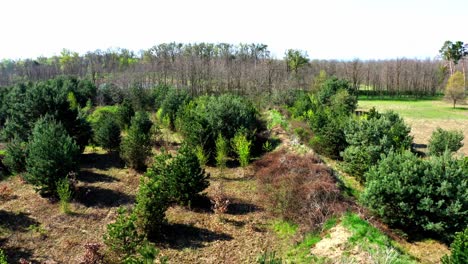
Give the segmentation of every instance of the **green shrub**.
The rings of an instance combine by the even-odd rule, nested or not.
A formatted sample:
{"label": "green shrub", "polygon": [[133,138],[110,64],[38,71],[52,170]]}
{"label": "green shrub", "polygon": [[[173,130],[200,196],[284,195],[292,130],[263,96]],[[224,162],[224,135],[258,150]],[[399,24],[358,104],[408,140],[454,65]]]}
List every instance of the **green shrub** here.
{"label": "green shrub", "polygon": [[98,107],[88,116],[87,117],[87,121],[91,123],[93,126],[99,121],[103,118],[111,118],[116,119],[117,117],[117,112],[119,108],[118,106],[100,106],[102,107]]}
{"label": "green shrub", "polygon": [[199,161],[200,165],[200,166],[204,167],[207,163],[208,162],[209,154],[206,153],[203,147],[204,146],[198,145],[195,149],[195,153]]}
{"label": "green shrub", "polygon": [[150,132],[152,124],[146,112],[137,112],[132,119],[128,134],[123,140],[120,149],[122,158],[128,166],[137,170],[141,170],[145,168],[145,164],[146,160],[151,153],[151,137]]}
{"label": "green shrub", "polygon": [[220,168],[225,168],[226,166],[228,155],[229,150],[228,148],[228,144],[226,140],[222,135],[223,134],[219,134],[217,139],[216,140],[216,158],[215,156],[216,161],[216,165]]}
{"label": "green shrub", "polygon": [[154,105],[155,109],[159,110],[161,107],[164,101],[164,100],[170,89],[170,87],[166,85],[162,84],[155,87],[152,92],[152,96],[154,99]]}
{"label": "green shrub", "polygon": [[355,176],[362,182],[364,181],[363,175],[371,166],[376,164],[380,158],[381,154],[387,153],[391,150],[405,150],[410,148],[412,141],[412,136],[410,136],[410,127],[406,125],[401,117],[394,112],[389,112],[377,115],[380,118],[358,119],[354,119],[349,122],[344,131],[347,144],[349,145],[342,154],[343,159],[345,163],[344,169]]}
{"label": "green shrub", "polygon": [[100,146],[105,149],[109,151],[118,151],[121,141],[121,132],[120,128],[115,119],[108,116],[103,116],[94,126],[94,139],[98,146]]}
{"label": "green shrub", "polygon": [[246,131],[245,133],[244,129],[240,129],[235,135],[233,139],[232,140],[232,147],[235,153],[237,154],[239,162],[241,166],[241,167],[245,167],[249,164],[250,158],[250,153],[251,143],[252,142],[247,139]]}
{"label": "green shrub", "polygon": [[127,129],[131,122],[132,117],[136,114],[131,104],[128,100],[125,99],[121,105],[119,105],[115,114],[117,122],[122,130],[123,130]]}
{"label": "green shrub", "polygon": [[276,252],[269,252],[267,251],[261,254],[257,259],[257,263],[260,264],[281,264],[283,263],[282,258],[276,256]]}
{"label": "green shrub", "polygon": [[279,125],[280,126],[284,129],[287,130],[289,125],[284,116],[278,111],[274,109],[268,112],[267,125],[267,129],[271,130],[273,128]]}
{"label": "green shrub", "polygon": [[66,214],[70,213],[69,204],[70,201],[73,195],[71,186],[68,177],[61,179],[60,178],[56,184],[57,186],[57,191],[60,202],[62,212]]}
{"label": "green shrub", "polygon": [[290,111],[293,118],[299,118],[303,117],[306,112],[311,109],[312,109],[313,105],[311,98],[311,96],[307,93],[303,91],[301,91],[298,95],[292,107],[289,108],[289,112]]}
{"label": "green shrub", "polygon": [[354,100],[345,101],[349,104],[345,107],[353,111],[354,111],[355,107],[357,104],[357,100],[354,96],[356,92],[348,81],[344,79],[339,79],[335,77],[329,77],[321,86],[317,94],[317,98],[322,105],[331,105],[333,101],[333,96],[339,93],[340,89],[346,91],[349,95],[354,97]]}
{"label": "green shrub", "polygon": [[143,111],[138,111],[140,112],[136,112],[134,116],[131,120],[131,125],[135,127],[144,134],[147,135],[149,134],[153,125],[153,124],[149,117],[148,113]]}
{"label": "green shrub", "polygon": [[449,255],[444,256],[440,261],[444,264],[463,264],[468,263],[468,227],[461,232],[457,232],[453,241],[450,248],[451,250],[451,254]]}
{"label": "green shrub", "polygon": [[118,214],[117,218],[115,222],[107,225],[107,231],[103,238],[105,245],[118,255],[122,259],[131,255],[135,253],[140,244],[143,240],[143,237],[138,234],[137,226],[136,225],[137,217],[135,214],[126,212],[126,209],[122,207],[118,209]]}
{"label": "green shrub", "polygon": [[[186,142],[192,146],[203,145],[205,150],[212,155],[216,156],[215,143],[219,133],[228,140],[234,137],[235,133],[241,128],[245,128],[249,138],[252,136],[258,127],[257,112],[252,103],[243,97],[228,94],[224,94],[220,96],[206,96],[200,97],[183,108],[179,115],[180,121],[180,132],[184,135]],[[209,159],[213,160],[214,156]]]}
{"label": "green shrub", "polygon": [[0,249],[0,264],[8,264],[6,256],[3,251],[4,250]]}
{"label": "green shrub", "polygon": [[[85,93],[86,87],[79,87],[80,81],[73,77],[59,77],[45,81],[22,83],[17,85],[9,91],[4,100],[5,107],[8,109],[6,116],[6,122],[2,132],[6,140],[12,139],[15,136],[19,137],[22,141],[26,142],[30,136],[35,123],[39,119],[45,115],[49,115],[62,124],[65,129],[81,148],[83,150],[90,137],[89,124],[79,116],[78,108],[72,109],[68,100],[68,95],[71,91],[75,96],[77,101],[81,104],[81,100],[88,100],[82,97]],[[80,89],[83,88],[83,93]]]}
{"label": "green shrub", "polygon": [[444,130],[438,127],[432,134],[428,146],[428,150],[431,155],[441,155],[447,150],[452,153],[457,151],[463,146],[462,142],[464,138],[462,131],[452,131]]}
{"label": "green shrub", "polygon": [[154,166],[148,170],[144,177],[141,180],[139,190],[136,198],[135,213],[137,217],[137,226],[143,233],[150,237],[157,237],[160,230],[165,221],[165,213],[169,206],[170,198],[169,188],[165,181],[162,174],[165,170],[166,162],[169,157],[163,154],[164,155],[157,158],[161,160],[161,163],[159,167]]}
{"label": "green shrub", "polygon": [[200,166],[198,159],[195,154],[188,145],[184,144],[179,150],[177,155],[172,159],[163,173],[164,177],[168,182],[170,187],[171,197],[174,201],[182,204],[186,204],[190,205],[191,201],[201,192],[205,190],[209,185],[209,174],[206,174],[204,170]]}
{"label": "green shrub", "polygon": [[309,142],[314,149],[319,153],[336,159],[340,158],[340,153],[347,147],[347,143],[345,139],[344,129],[350,117],[346,115],[334,113],[330,108],[323,108],[313,113],[309,118],[309,122],[314,133],[314,137]]}
{"label": "green shrub", "polygon": [[357,105],[357,100],[354,95],[354,91],[348,81],[332,77],[323,83],[320,89],[315,96],[311,97],[311,108],[304,115],[308,120],[314,135],[310,142],[315,151],[335,159],[340,158],[340,153],[348,146],[345,137],[344,130],[349,120]]}
{"label": "green shrub", "polygon": [[25,171],[26,163],[25,165],[26,157],[26,149],[27,143],[23,142],[16,136],[11,140],[10,140],[6,146],[6,151],[5,156],[3,160],[3,164],[8,168],[10,172],[15,173],[20,173]]}
{"label": "green shrub", "polygon": [[387,223],[399,227],[419,231],[424,231],[445,239],[450,239],[455,232],[463,230],[468,224],[466,214],[468,202],[468,182],[466,178],[468,174],[468,167],[462,160],[458,160],[452,157],[447,152],[443,155],[425,160],[419,158],[409,151],[401,153],[391,152],[366,173],[367,185],[364,192],[361,196],[363,203],[368,206]]}
{"label": "green shrub", "polygon": [[147,242],[139,248],[138,251],[139,256],[133,256],[128,258],[124,260],[124,264],[153,264],[155,260],[158,260],[158,263],[162,264],[166,264],[168,259],[166,259],[168,258],[163,256],[159,256],[160,252],[159,250],[154,247],[154,246]]}
{"label": "green shrub", "polygon": [[175,122],[177,115],[178,111],[186,104],[190,101],[190,97],[186,90],[182,90],[171,88],[166,95],[162,103],[161,107],[162,111],[161,113],[161,117],[165,117],[169,118],[169,124],[170,124],[169,128],[174,129],[175,127]]}
{"label": "green shrub", "polygon": [[56,195],[57,188],[56,184],[58,180],[64,178],[72,171],[77,171],[77,160],[79,153],[79,148],[71,137],[67,133],[61,124],[52,119],[46,117],[38,120],[35,125],[27,150],[26,165],[26,172],[25,179],[30,183],[34,185],[41,195]]}

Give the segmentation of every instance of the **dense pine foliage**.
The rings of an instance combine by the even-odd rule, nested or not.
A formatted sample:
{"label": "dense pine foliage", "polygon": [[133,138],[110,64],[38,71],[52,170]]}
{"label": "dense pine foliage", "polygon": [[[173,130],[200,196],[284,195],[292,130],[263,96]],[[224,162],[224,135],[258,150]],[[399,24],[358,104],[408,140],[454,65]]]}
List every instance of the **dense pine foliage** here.
{"label": "dense pine foliage", "polygon": [[59,180],[65,178],[71,172],[76,172],[78,168],[77,163],[79,152],[79,148],[75,142],[68,134],[62,125],[50,117],[39,118],[35,125],[27,148],[26,169],[25,179],[30,183],[34,185],[41,195],[56,195],[56,185]]}
{"label": "dense pine foliage", "polygon": [[468,181],[466,177],[468,173],[468,165],[461,160],[451,157],[449,153],[428,159],[421,159],[409,151],[402,152],[404,153],[392,152],[385,157],[365,175],[367,181],[365,191],[362,196],[362,201],[387,222],[406,230],[424,231],[448,240],[458,231],[462,231],[468,224]]}

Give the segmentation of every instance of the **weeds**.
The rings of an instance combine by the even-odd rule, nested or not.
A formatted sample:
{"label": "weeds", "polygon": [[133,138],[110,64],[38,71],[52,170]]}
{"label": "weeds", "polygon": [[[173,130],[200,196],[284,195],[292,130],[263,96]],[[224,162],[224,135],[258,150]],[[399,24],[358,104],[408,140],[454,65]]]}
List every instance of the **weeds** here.
{"label": "weeds", "polygon": [[272,227],[275,232],[280,238],[284,238],[291,237],[297,234],[298,229],[298,225],[287,221],[277,220],[279,221],[274,221]]}
{"label": "weeds", "polygon": [[57,192],[60,200],[60,204],[62,212],[66,214],[70,214],[69,203],[73,195],[71,185],[70,187],[70,182],[68,176],[64,178],[59,180],[56,185],[57,187]]}
{"label": "weeds", "polygon": [[282,258],[278,257],[276,257],[276,252],[269,252],[267,251],[261,254],[257,259],[257,263],[260,264],[281,264],[283,263]]}
{"label": "weeds", "polygon": [[228,144],[226,140],[222,135],[223,134],[218,134],[218,136],[215,143],[216,145],[216,155],[215,160],[216,158],[216,164],[219,168],[223,169],[227,166],[226,165],[228,154]]}

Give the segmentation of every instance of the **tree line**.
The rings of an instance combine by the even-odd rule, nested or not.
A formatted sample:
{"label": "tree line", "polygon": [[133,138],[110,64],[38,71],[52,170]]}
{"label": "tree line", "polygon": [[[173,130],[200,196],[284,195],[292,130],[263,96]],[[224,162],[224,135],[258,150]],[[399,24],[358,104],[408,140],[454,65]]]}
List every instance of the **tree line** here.
{"label": "tree line", "polygon": [[[207,43],[185,44],[172,42],[160,44],[136,53],[127,49],[96,50],[82,55],[65,49],[57,56],[18,60],[3,60],[0,64],[0,86],[8,86],[25,80],[30,81],[46,80],[59,75],[70,75],[92,80],[96,86],[105,85],[114,85],[124,89],[136,85],[143,87],[151,87],[162,84],[188,89],[192,95],[220,93],[227,92],[242,94],[259,94],[265,92],[271,93],[292,88],[307,90],[314,88],[314,81],[322,70],[327,73],[349,81],[356,90],[358,88],[367,94],[414,95],[433,95],[440,91],[449,73],[456,67],[463,67],[464,63],[457,64],[451,63],[447,64],[439,58],[425,60],[402,58],[383,60],[363,60],[356,59],[351,61],[329,60],[311,60],[305,52],[298,50],[287,50],[283,58],[273,58],[266,44],[247,44]],[[445,60],[448,56],[442,56]]]}

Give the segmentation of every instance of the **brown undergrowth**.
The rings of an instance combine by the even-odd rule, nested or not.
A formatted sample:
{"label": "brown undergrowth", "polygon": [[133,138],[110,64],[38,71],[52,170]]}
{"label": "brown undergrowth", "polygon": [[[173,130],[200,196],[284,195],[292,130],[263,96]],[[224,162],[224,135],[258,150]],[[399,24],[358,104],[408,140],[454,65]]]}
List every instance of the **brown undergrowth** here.
{"label": "brown undergrowth", "polygon": [[324,222],[331,217],[341,215],[350,206],[349,202],[345,200],[340,191],[330,169],[325,165],[314,155],[310,153],[302,155],[288,152],[284,149],[267,154],[265,157],[255,163],[256,171],[255,175],[259,184],[259,191],[266,208],[271,212],[289,221],[300,224],[304,231],[316,230],[321,227]]}

